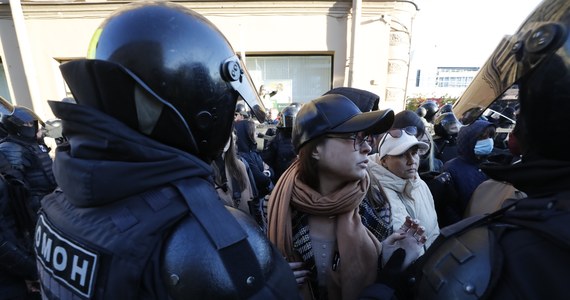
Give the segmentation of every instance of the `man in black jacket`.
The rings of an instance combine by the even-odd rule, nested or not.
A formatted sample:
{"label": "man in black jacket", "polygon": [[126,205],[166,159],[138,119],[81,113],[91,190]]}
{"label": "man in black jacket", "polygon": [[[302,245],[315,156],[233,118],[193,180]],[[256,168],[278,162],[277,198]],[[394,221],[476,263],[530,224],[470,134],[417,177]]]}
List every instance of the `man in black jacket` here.
{"label": "man in black jacket", "polygon": [[109,17],[96,32],[88,58],[69,62],[60,67],[77,103],[50,102],[54,115],[62,120],[63,132],[70,142],[58,148],[53,171],[61,189],[44,198],[35,236],[35,242],[42,292],[45,299],[246,299],[298,299],[294,276],[288,265],[264,236],[251,218],[237,210],[224,207],[214,188],[210,162],[221,153],[231,131],[235,105],[240,96],[252,106],[256,103],[257,95],[245,68],[221,32],[202,16],[179,5],[163,2],[146,2],[130,4]]}

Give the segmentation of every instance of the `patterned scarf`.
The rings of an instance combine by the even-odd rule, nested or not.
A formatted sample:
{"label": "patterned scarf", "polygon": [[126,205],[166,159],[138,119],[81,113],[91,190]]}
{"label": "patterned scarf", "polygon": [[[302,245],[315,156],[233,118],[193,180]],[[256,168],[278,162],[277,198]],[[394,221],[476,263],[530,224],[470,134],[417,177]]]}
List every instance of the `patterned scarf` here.
{"label": "patterned scarf", "polygon": [[337,221],[336,236],[340,258],[340,268],[335,272],[328,283],[329,289],[329,295],[341,295],[342,299],[356,299],[362,289],[373,282],[376,276],[377,259],[381,252],[381,244],[367,228],[362,224],[358,209],[359,205],[366,194],[370,183],[368,175],[362,180],[348,183],[342,188],[328,195],[322,195],[305,184],[298,179],[298,162],[294,162],[280,178],[271,195],[268,205],[268,237],[289,261],[293,261],[295,254],[293,243],[291,217],[291,208],[310,215],[329,216],[335,216]]}

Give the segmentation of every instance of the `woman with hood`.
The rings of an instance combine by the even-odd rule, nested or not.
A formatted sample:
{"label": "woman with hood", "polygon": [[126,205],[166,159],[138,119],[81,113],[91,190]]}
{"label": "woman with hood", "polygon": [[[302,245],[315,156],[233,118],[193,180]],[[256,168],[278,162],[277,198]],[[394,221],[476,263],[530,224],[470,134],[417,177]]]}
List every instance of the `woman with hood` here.
{"label": "woman with hood", "polygon": [[459,132],[457,139],[458,151],[458,156],[444,164],[444,171],[449,172],[455,189],[458,195],[457,206],[459,210],[458,214],[462,216],[469,201],[474,191],[480,184],[489,178],[480,168],[480,164],[487,161],[487,157],[492,153],[494,146],[493,140],[495,135],[495,125],[485,120],[477,120],[468,126],[464,126]]}

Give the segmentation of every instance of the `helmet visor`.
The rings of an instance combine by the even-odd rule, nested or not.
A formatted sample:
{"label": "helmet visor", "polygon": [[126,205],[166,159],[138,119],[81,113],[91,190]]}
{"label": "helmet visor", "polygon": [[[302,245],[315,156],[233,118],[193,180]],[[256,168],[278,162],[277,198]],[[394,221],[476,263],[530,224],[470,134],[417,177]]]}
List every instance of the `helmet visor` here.
{"label": "helmet visor", "polygon": [[504,37],[492,54],[454,106],[453,111],[460,119],[463,124],[469,124],[478,118],[493,101],[502,98],[506,91],[523,77],[531,72],[539,66],[541,61],[547,57],[561,45],[560,40],[565,38],[564,30],[555,24],[566,18],[566,13],[570,6],[570,2],[558,0],[548,0],[542,2],[526,20],[514,35]]}
{"label": "helmet visor", "polygon": [[0,96],[0,115],[9,115],[13,114],[14,110],[14,106],[7,100],[4,98]]}

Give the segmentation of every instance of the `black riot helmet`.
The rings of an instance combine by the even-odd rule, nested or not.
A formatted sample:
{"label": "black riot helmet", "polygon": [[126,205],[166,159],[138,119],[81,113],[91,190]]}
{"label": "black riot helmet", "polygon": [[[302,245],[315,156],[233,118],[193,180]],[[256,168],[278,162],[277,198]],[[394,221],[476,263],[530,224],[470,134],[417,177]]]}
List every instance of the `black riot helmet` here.
{"label": "black riot helmet", "polygon": [[416,113],[420,118],[425,118],[426,114],[427,116],[427,111],[423,106],[422,108],[421,106],[417,108]]}
{"label": "black riot helmet", "polygon": [[456,117],[453,112],[448,112],[440,115],[435,121],[434,128],[435,134],[441,137],[448,137],[457,136],[458,132],[462,125]]}
{"label": "black riot helmet", "polygon": [[[61,65],[62,72],[79,105],[92,106],[118,119],[132,128],[163,143],[191,153],[207,161],[219,156],[229,137],[236,103],[240,96],[252,107],[261,105],[249,74],[225,37],[212,23],[199,14],[180,5],[166,2],[144,2],[127,5],[105,20],[92,37],[87,60],[74,61]],[[96,86],[86,87],[89,83]]]}
{"label": "black riot helmet", "polygon": [[569,38],[570,26],[570,2],[563,0],[546,0],[541,3],[520,27],[517,33],[504,38],[458,101],[454,108],[455,113],[465,119],[464,124],[476,120],[493,101],[503,101],[503,95],[510,89],[518,89],[518,97],[520,108],[516,123],[521,135],[516,138],[525,141],[526,146],[522,158],[527,160],[533,157],[541,157],[566,161],[570,160],[567,149],[567,142],[565,138],[570,130],[570,124],[567,120],[567,113],[570,109],[570,56],[570,42]]}
{"label": "black riot helmet", "polygon": [[284,108],[281,112],[281,116],[279,122],[277,126],[283,128],[292,128],[297,114],[299,110],[300,106],[295,104],[293,104]]}
{"label": "black riot helmet", "polygon": [[439,108],[436,102],[435,102],[431,100],[427,100],[429,101],[425,101],[420,107],[422,107],[426,110],[426,114],[424,117],[428,122],[433,123],[435,114],[437,113]]}
{"label": "black riot helmet", "polygon": [[449,103],[442,105],[437,112],[435,119],[436,119],[441,115],[445,113],[452,112],[453,112],[453,105]]}
{"label": "black riot helmet", "polygon": [[250,117],[250,113],[248,109],[244,103],[237,103],[236,106],[235,110],[235,114],[239,114],[243,116],[244,118],[248,118]]}
{"label": "black riot helmet", "polygon": [[33,111],[26,107],[20,106],[14,106],[12,113],[3,113],[0,121],[5,129],[9,134],[13,135],[29,140],[35,141],[37,133],[39,129],[39,125],[45,126],[43,122]]}

